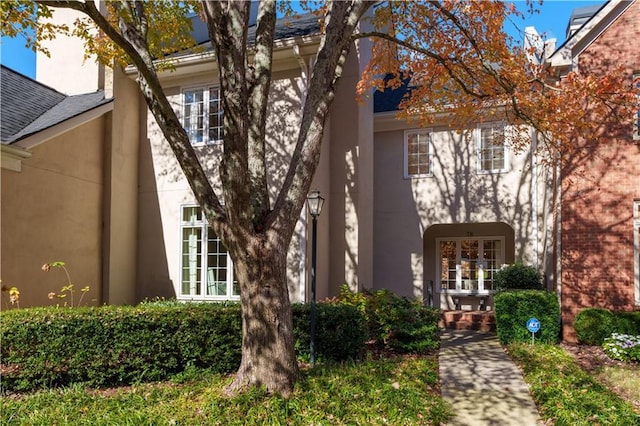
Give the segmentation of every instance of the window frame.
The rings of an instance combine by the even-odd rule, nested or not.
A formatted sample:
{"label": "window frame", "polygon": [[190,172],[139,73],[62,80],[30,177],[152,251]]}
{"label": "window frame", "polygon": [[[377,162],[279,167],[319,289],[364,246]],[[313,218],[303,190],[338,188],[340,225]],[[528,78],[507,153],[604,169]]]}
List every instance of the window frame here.
{"label": "window frame", "polygon": [[633,119],[632,140],[640,142],[640,72],[635,72],[632,76],[632,87],[639,91],[636,97],[637,101],[635,111],[635,116]]}
{"label": "window frame", "polygon": [[[475,130],[477,172],[479,174],[488,174],[505,173],[510,170],[509,161],[509,157],[508,128],[504,122],[492,122],[490,123],[485,123],[477,126]],[[482,148],[482,129],[493,129],[495,128],[502,128],[503,132],[503,142],[502,146],[503,154],[503,167],[499,169],[483,169],[483,153],[487,148]]]}
{"label": "window frame", "polygon": [[[506,264],[505,259],[506,252],[505,245],[505,236],[464,236],[460,237],[448,237],[436,238],[436,287],[437,291],[444,294],[465,295],[490,295],[494,293],[496,289],[484,289],[484,274],[479,272],[484,272],[484,257],[483,250],[485,241],[497,240],[501,242],[500,255],[500,264],[493,270],[496,271]],[[462,246],[461,242],[467,240],[476,240],[479,242],[478,247],[479,256],[477,260],[479,264],[478,270],[478,289],[463,289],[462,282]],[[442,268],[441,241],[456,241],[456,289],[442,288]]]}
{"label": "window frame", "polygon": [[[209,145],[222,144],[224,136],[224,127],[223,123],[224,115],[222,107],[222,102],[220,96],[220,86],[215,84],[208,84],[206,85],[189,86],[181,88],[181,97],[180,101],[181,107],[181,123],[188,135],[191,144],[196,147]],[[198,92],[202,93],[203,99],[202,101],[204,110],[203,115],[203,142],[192,140],[192,132],[187,129],[186,124],[187,117],[186,110],[187,104],[185,95],[189,92]],[[220,126],[215,127],[218,131],[219,139],[209,139],[210,123],[210,117],[211,113],[210,104],[211,100],[210,93],[212,89],[216,90],[218,95],[217,100],[219,105],[218,110],[218,114],[220,117]]]}
{"label": "window frame", "polygon": [[[412,179],[428,177],[433,177],[433,155],[434,151],[433,144],[433,132],[431,128],[422,128],[420,129],[415,129],[405,130],[403,136],[403,175],[405,179]],[[409,137],[412,135],[420,135],[425,133],[427,136],[427,147],[428,169],[428,173],[419,173],[413,174],[409,173]]]}
{"label": "window frame", "polygon": [[635,304],[640,306],[640,198],[633,201],[633,241],[634,247],[633,251],[634,259],[634,284]]}
{"label": "window frame", "polygon": [[[226,250],[226,295],[208,295],[207,290],[209,269],[208,262],[209,255],[208,248],[209,237],[211,233],[215,234],[209,226],[199,205],[197,204],[180,204],[179,268],[179,273],[176,297],[178,300],[219,301],[240,301],[240,294],[233,294],[233,289],[235,280],[235,272],[232,260],[228,250]],[[184,230],[187,228],[199,229],[202,249],[199,254],[201,265],[200,280],[199,284],[200,288],[200,294],[183,294],[184,252],[183,253],[184,241]],[[192,208],[198,208],[200,215],[200,220],[186,220],[185,215],[185,210]]]}

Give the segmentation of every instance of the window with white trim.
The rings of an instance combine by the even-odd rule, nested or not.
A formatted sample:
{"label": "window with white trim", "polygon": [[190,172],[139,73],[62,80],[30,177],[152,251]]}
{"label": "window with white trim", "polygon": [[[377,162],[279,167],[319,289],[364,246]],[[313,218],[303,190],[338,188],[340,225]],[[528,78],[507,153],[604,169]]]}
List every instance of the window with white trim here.
{"label": "window with white trim", "polygon": [[404,178],[432,176],[432,162],[431,131],[427,129],[421,129],[419,130],[410,130],[404,132]]}
{"label": "window with white trim", "polygon": [[218,87],[209,87],[185,89],[182,96],[183,120],[183,126],[188,135],[190,140],[193,145],[202,145],[212,143],[222,142],[223,138],[223,113],[220,95],[220,91]]}
{"label": "window with white trim", "polygon": [[488,293],[494,289],[494,275],[504,263],[504,237],[485,237],[481,238],[461,237],[459,238],[449,238],[437,239],[438,260],[437,267],[441,291],[455,293]]}
{"label": "window with white trim", "polygon": [[634,123],[633,132],[633,139],[640,142],[640,73],[633,74],[633,86],[637,92],[637,105],[635,111]]}
{"label": "window with white trim", "polygon": [[501,124],[492,124],[479,127],[476,131],[478,143],[478,170],[480,173],[503,172],[508,170],[508,154],[505,133],[505,127]]}
{"label": "window with white trim", "polygon": [[238,283],[234,277],[233,265],[229,253],[213,230],[208,225],[199,206],[190,205],[181,207],[181,245],[180,288],[179,298],[198,300],[234,300],[239,299],[240,292]]}
{"label": "window with white trim", "polygon": [[640,200],[636,200],[634,203],[634,270],[635,292],[635,299],[636,305],[640,305]]}

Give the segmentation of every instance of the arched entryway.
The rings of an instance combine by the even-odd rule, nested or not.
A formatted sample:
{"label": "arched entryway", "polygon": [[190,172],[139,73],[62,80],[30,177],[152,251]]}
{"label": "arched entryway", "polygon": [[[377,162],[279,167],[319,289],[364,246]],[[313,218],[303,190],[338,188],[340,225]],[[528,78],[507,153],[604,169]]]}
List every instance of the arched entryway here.
{"label": "arched entryway", "polygon": [[502,222],[491,222],[489,223],[440,224],[433,225],[426,229],[423,239],[424,261],[424,287],[427,293],[432,293],[432,298],[427,294],[427,299],[432,299],[434,306],[444,310],[451,310],[455,309],[472,310],[484,309],[488,306],[492,307],[493,277],[495,273],[502,265],[513,263],[515,256],[515,233],[512,227]]}

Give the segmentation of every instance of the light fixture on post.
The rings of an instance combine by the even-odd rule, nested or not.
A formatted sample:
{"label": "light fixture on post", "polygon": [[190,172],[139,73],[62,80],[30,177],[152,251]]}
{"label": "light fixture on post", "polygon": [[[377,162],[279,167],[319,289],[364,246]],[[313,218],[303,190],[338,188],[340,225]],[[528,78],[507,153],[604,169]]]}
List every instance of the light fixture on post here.
{"label": "light fixture on post", "polygon": [[307,197],[307,205],[308,211],[312,218],[312,243],[311,286],[310,339],[310,360],[312,365],[315,365],[315,346],[316,312],[316,264],[317,226],[317,219],[321,212],[325,199],[320,196],[320,192],[317,190],[312,190]]}

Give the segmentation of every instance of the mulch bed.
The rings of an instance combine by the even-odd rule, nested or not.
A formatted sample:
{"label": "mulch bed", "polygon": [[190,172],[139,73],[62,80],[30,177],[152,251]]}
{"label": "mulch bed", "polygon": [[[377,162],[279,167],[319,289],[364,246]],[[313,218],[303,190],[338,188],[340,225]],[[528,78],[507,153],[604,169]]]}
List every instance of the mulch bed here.
{"label": "mulch bed", "polygon": [[[602,348],[598,346],[581,345],[562,343],[562,348],[572,355],[576,361],[582,368],[591,373],[600,380],[599,372],[605,367],[635,367],[640,368],[640,364],[634,363],[629,363],[612,359],[607,356]],[[636,411],[640,413],[640,401],[634,400],[627,394],[613,383],[605,383],[608,388],[627,401],[633,404]]]}

